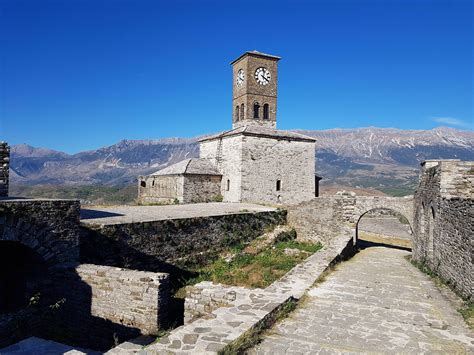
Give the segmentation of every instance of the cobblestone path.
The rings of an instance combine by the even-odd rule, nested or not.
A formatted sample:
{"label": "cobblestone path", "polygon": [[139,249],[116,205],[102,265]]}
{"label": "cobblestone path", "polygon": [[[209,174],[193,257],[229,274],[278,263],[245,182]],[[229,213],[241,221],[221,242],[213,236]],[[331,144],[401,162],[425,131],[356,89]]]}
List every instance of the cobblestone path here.
{"label": "cobblestone path", "polygon": [[302,300],[300,305],[289,317],[275,326],[265,337],[263,342],[248,352],[251,354],[322,354],[345,353],[413,353],[474,354],[474,336],[456,310],[449,290],[440,291],[431,280],[408,262],[404,257],[409,252],[383,247],[371,247],[363,250],[351,259],[341,264],[321,283],[309,291],[307,298]]}

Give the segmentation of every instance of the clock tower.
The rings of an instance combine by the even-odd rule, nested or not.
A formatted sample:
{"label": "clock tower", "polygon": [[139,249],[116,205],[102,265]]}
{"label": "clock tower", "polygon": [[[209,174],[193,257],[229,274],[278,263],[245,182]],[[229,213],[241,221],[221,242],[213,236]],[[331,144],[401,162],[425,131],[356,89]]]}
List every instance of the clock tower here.
{"label": "clock tower", "polygon": [[254,125],[272,128],[276,128],[277,96],[277,67],[280,57],[272,55],[261,53],[257,51],[250,51],[245,53],[232,62],[233,72],[233,128],[236,128],[249,125]]}

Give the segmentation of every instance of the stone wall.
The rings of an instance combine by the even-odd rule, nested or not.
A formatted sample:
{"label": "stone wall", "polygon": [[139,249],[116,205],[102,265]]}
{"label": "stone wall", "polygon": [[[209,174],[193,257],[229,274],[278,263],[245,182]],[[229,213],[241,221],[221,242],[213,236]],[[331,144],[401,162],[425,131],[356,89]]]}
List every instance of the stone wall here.
{"label": "stone wall", "polygon": [[335,195],[318,197],[306,202],[288,208],[288,223],[296,230],[299,240],[304,240],[316,242],[320,242],[326,245],[330,244],[333,238],[344,232],[345,228],[350,227],[356,227],[360,219],[368,212],[378,209],[389,209],[404,216],[413,225],[413,197],[407,197],[400,198],[369,196],[357,196],[352,192],[341,191]]}
{"label": "stone wall", "polygon": [[242,136],[234,136],[230,137],[225,137],[221,139],[217,139],[210,141],[205,141],[200,143],[200,158],[208,159],[215,165],[222,174],[221,194],[224,202],[241,202],[242,167]]}
{"label": "stone wall", "polygon": [[[224,202],[249,202],[290,205],[313,199],[315,195],[315,142],[293,141],[282,139],[238,135],[210,141],[205,141],[200,144],[200,157],[208,159],[217,166],[223,175],[222,180],[222,194]],[[277,191],[277,181],[279,181],[281,191]],[[220,159],[215,158],[219,155]]]}
{"label": "stone wall", "polygon": [[184,180],[183,176],[176,175],[168,176],[155,176],[151,175],[149,176],[139,176],[138,181],[138,203],[143,204],[166,203],[171,203],[182,200],[183,194],[183,186]]}
{"label": "stone wall", "polygon": [[0,197],[8,196],[9,182],[9,162],[10,148],[7,143],[2,141],[0,144]]}
{"label": "stone wall", "polygon": [[139,329],[142,334],[157,334],[159,329],[166,323],[169,300],[169,275],[162,273],[145,272],[112,267],[88,264],[83,264],[75,269],[82,281],[91,287],[90,315],[100,317],[125,326]]}
{"label": "stone wall", "polygon": [[453,161],[429,161],[422,165],[419,184],[415,194],[414,232],[413,239],[413,256],[414,260],[425,264],[453,286],[462,297],[473,300],[474,278],[474,270],[472,260],[472,247],[474,240],[474,191],[474,162]]}
{"label": "stone wall", "polygon": [[261,235],[268,229],[280,224],[286,224],[286,211],[273,211],[271,212],[243,213],[218,216],[163,220],[159,221],[106,225],[83,225],[83,234],[81,249],[81,260],[86,263],[109,265],[141,270],[168,272],[176,272],[176,265],[194,261],[198,262],[216,254],[230,245],[244,241],[249,241]]}
{"label": "stone wall", "polygon": [[34,250],[49,265],[57,267],[76,266],[79,259],[79,234],[80,202],[75,200],[41,200],[19,199],[0,200],[0,241],[16,241]]}
{"label": "stone wall", "polygon": [[184,181],[183,192],[182,203],[192,203],[207,202],[218,201],[222,200],[221,189],[221,185],[222,177],[217,175],[184,175]]}
{"label": "stone wall", "polygon": [[[248,136],[244,136],[242,147],[242,174],[241,201],[249,202],[292,205],[313,199],[315,195],[315,143],[311,142]],[[279,180],[279,192],[276,186]]]}

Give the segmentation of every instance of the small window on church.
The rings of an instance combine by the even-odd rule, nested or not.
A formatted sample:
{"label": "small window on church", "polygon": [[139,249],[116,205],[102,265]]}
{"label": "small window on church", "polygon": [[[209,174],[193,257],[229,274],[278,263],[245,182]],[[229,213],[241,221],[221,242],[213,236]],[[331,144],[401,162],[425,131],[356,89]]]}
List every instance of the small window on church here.
{"label": "small window on church", "polygon": [[230,189],[230,180],[228,179],[226,183],[226,191],[229,191]]}
{"label": "small window on church", "polygon": [[141,181],[141,187],[146,187],[146,182],[145,181]]}
{"label": "small window on church", "polygon": [[244,105],[242,102],[240,109],[240,119],[243,120],[244,118]]}
{"label": "small window on church", "polygon": [[260,118],[259,117],[260,106],[258,102],[255,102],[254,105],[254,113],[253,117],[256,119]]}
{"label": "small window on church", "polygon": [[238,121],[240,116],[239,113],[239,106],[237,105],[235,109],[235,121]]}
{"label": "small window on church", "polygon": [[276,183],[276,191],[281,191],[281,180],[277,180]]}
{"label": "small window on church", "polygon": [[263,109],[263,119],[269,119],[269,104],[264,104]]}

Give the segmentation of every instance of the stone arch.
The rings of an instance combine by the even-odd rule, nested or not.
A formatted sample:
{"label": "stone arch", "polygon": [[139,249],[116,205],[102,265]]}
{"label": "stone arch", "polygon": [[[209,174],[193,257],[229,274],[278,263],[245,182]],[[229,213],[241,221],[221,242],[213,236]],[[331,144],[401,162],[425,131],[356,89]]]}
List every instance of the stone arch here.
{"label": "stone arch", "polygon": [[54,226],[50,226],[38,222],[24,215],[12,213],[6,209],[0,207],[0,241],[17,242],[29,248],[41,257],[49,265],[57,264],[62,262],[61,254],[62,250],[57,248],[57,239],[59,239],[54,231]]}
{"label": "stone arch", "polygon": [[413,212],[413,197],[403,197],[399,198],[395,197],[385,197],[363,196],[354,196],[353,209],[353,222],[355,223],[359,221],[361,216],[362,216],[371,210],[380,209],[387,209],[396,212],[405,217],[408,221],[413,232],[413,223],[414,219]]}
{"label": "stone arch", "polygon": [[355,226],[354,245],[357,241],[359,236],[358,237],[359,229],[359,223],[363,217],[373,211],[380,210],[385,210],[398,213],[402,216],[408,221],[408,225],[410,229],[410,234],[413,239],[413,235],[414,231],[412,221],[403,213],[399,210],[389,207],[384,207],[382,206],[378,207],[370,208],[359,216],[358,217],[356,221]]}

